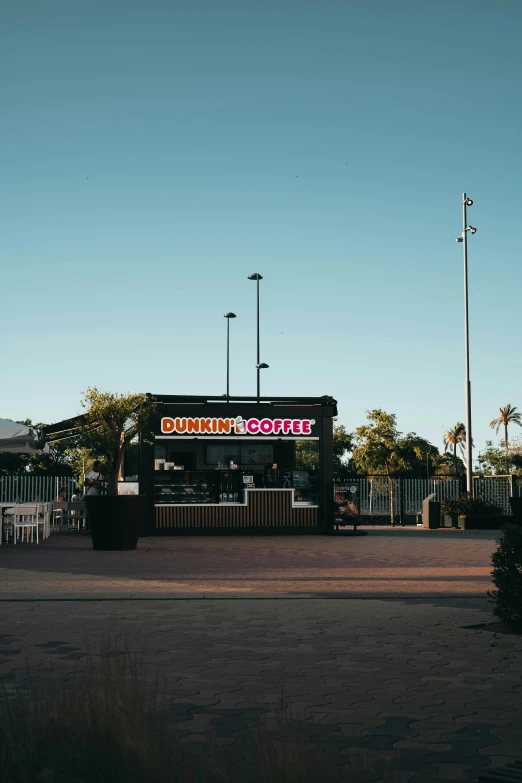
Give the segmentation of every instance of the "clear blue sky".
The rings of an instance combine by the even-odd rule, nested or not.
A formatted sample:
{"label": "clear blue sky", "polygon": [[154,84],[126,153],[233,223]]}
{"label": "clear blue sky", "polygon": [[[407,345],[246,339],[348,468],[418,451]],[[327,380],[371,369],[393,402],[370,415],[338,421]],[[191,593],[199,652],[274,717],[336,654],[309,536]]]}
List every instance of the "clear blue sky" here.
{"label": "clear blue sky", "polygon": [[517,0],[408,1],[176,0],[3,0],[0,49],[2,122],[0,128],[1,192],[0,416],[53,422],[78,412],[81,391],[91,384],[107,390],[171,393],[223,393],[225,389],[225,312],[233,309],[232,393],[255,394],[255,285],[246,279],[253,270],[262,273],[262,359],[271,366],[263,375],[262,393],[278,395],[334,395],[339,401],[340,421],[354,429],[372,406],[396,413],[401,430],[414,430],[441,446],[442,431],[464,417],[462,246],[454,242],[461,229],[461,194],[464,189],[475,201],[468,218],[480,231],[469,240],[474,437],[481,449],[497,405],[522,405],[520,337],[521,262],[522,4]]}

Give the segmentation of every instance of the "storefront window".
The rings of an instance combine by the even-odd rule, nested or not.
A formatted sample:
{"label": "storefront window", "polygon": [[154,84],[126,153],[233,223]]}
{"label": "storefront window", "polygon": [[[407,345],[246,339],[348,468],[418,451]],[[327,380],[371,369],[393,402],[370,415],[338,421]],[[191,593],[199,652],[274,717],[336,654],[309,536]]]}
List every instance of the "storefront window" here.
{"label": "storefront window", "polygon": [[232,444],[230,445],[210,445],[206,447],[206,464],[210,465],[228,467],[231,462],[237,465],[243,466],[256,465],[271,465],[274,459],[273,454],[273,446],[268,444],[252,444],[246,445]]}
{"label": "storefront window", "polygon": [[305,470],[309,469],[316,470],[319,468],[319,441],[302,440],[302,441],[295,441],[295,464],[296,470]]}
{"label": "storefront window", "polygon": [[154,465],[155,479],[155,503],[163,504],[245,503],[244,492],[249,489],[294,490],[294,502],[303,505],[319,505],[319,445],[317,440],[298,440],[280,438],[269,441],[224,441],[211,443],[196,439],[192,443],[185,441],[156,444]]}

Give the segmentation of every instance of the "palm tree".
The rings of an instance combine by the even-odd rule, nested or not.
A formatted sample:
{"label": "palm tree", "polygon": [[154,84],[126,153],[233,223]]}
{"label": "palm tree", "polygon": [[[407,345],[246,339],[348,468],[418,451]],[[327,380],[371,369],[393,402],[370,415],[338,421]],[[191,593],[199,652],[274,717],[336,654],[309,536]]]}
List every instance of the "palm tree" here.
{"label": "palm tree", "polygon": [[508,424],[515,423],[522,427],[522,418],[521,413],[517,412],[517,408],[508,404],[503,407],[497,408],[499,414],[495,419],[490,422],[490,427],[498,434],[500,427],[504,426],[506,463],[506,469],[509,473],[508,439]]}
{"label": "palm tree", "polygon": [[457,467],[458,463],[457,452],[458,447],[464,454],[464,445],[466,442],[466,428],[463,423],[459,422],[455,426],[444,433],[443,438],[444,448],[447,453],[452,447],[453,451],[455,474],[457,474]]}

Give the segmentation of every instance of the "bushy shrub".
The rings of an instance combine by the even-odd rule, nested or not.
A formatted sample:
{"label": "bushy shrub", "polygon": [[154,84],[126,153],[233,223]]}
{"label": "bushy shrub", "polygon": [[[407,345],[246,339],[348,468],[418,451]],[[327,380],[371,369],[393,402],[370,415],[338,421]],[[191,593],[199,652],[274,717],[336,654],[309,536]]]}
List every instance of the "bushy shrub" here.
{"label": "bushy shrub", "polygon": [[488,592],[495,603],[494,613],[505,626],[518,633],[522,633],[522,526],[517,524],[508,524],[503,527],[498,543],[498,548],[492,555],[493,570],[492,575],[496,590]]}
{"label": "bushy shrub", "polygon": [[457,498],[445,501],[440,508],[443,516],[460,515],[499,515],[503,513],[502,509],[498,506],[480,497],[470,497],[467,495],[462,495]]}

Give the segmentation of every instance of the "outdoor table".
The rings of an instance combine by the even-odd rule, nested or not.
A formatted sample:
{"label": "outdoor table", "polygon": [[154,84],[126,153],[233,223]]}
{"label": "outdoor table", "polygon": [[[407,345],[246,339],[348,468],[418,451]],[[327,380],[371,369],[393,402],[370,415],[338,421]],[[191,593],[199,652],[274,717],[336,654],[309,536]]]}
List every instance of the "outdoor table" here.
{"label": "outdoor table", "polygon": [[[35,504],[38,508],[40,516],[40,508],[42,511],[42,515],[44,519],[43,524],[43,534],[42,539],[48,538],[50,534],[50,513],[51,515],[50,503],[40,503],[36,502]],[[12,502],[0,502],[0,546],[3,542],[3,520],[4,510],[10,508],[14,508],[19,505],[25,505],[28,503],[19,503],[11,501]]]}
{"label": "outdoor table", "polygon": [[10,503],[4,502],[0,503],[0,546],[3,542],[3,519],[4,509],[13,508],[18,504],[11,501]]}

